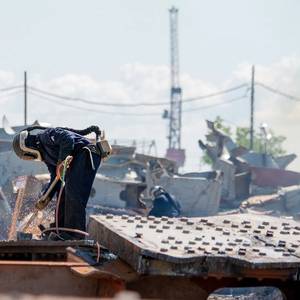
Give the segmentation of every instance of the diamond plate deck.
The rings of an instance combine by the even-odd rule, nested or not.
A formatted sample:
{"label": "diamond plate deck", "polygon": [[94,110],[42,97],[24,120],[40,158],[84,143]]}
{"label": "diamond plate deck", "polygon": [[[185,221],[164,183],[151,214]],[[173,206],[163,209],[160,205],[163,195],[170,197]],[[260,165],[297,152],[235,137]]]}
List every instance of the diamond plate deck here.
{"label": "diamond plate deck", "polygon": [[290,279],[298,280],[300,264],[300,224],[294,221],[267,216],[245,214],[235,215],[218,216],[203,218],[170,218],[164,217],[160,218],[135,216],[116,216],[108,214],[90,217],[89,232],[92,237],[127,262],[140,274],[208,276],[222,277],[226,276],[245,277]]}

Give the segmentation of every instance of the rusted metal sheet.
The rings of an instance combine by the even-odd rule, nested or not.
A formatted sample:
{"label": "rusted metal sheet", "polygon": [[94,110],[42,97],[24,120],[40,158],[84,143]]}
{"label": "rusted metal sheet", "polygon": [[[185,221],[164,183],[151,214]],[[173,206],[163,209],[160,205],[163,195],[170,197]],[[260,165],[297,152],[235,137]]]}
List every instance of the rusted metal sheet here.
{"label": "rusted metal sheet", "polygon": [[23,204],[23,201],[25,193],[27,182],[27,177],[25,176],[21,177],[19,177],[19,185],[17,194],[14,208],[13,212],[12,219],[8,234],[8,239],[11,240],[16,239],[17,221],[19,217],[20,211]]}
{"label": "rusted metal sheet", "polygon": [[10,293],[11,291],[36,295],[41,294],[79,296],[89,297],[104,296],[112,296],[123,288],[121,282],[117,283],[109,278],[105,279],[106,278],[99,279],[99,276],[85,276],[76,272],[76,269],[82,266],[82,263],[56,262],[29,262],[7,261],[0,261],[0,293]]}
{"label": "rusted metal sheet", "polygon": [[300,173],[292,171],[271,168],[259,167],[251,167],[252,179],[252,183],[258,186],[265,187],[283,187],[300,184]]}
{"label": "rusted metal sheet", "polygon": [[223,277],[230,276],[263,278],[298,279],[300,264],[300,227],[297,222],[271,217],[246,214],[218,216],[203,218],[171,218],[137,217],[107,215],[103,216],[94,216],[90,217],[89,229],[90,235],[123,259],[133,267],[139,274],[166,275],[184,275],[208,277],[206,276]]}
{"label": "rusted metal sheet", "polygon": [[[0,299],[3,300],[84,300],[99,300],[99,298],[93,297],[93,298],[82,296],[84,297],[69,297],[64,296],[38,295],[27,295],[21,294],[23,295],[12,293],[8,293],[10,294],[0,294]],[[134,292],[125,291],[117,294],[115,297],[111,298],[105,298],[105,300],[113,299],[118,300],[139,300],[141,299],[138,294]]]}
{"label": "rusted metal sheet", "polygon": [[[263,186],[263,193],[266,193],[266,189],[282,187],[293,185],[300,184],[300,173],[286,170],[284,169],[296,158],[296,154],[291,154],[274,158],[271,154],[255,152],[237,145],[230,136],[219,130],[214,122],[206,121],[210,133],[206,136],[207,142],[206,144],[199,139],[199,146],[212,160],[214,170],[221,170],[224,174],[224,178],[222,186],[222,199],[227,201],[239,199],[245,199],[251,193],[253,196]],[[250,190],[250,183],[252,186]]]}
{"label": "rusted metal sheet", "polygon": [[175,149],[169,148],[168,150],[167,148],[166,158],[170,160],[175,161],[178,167],[180,167],[184,166],[185,160],[186,159],[185,150],[183,149]]}
{"label": "rusted metal sheet", "polygon": [[[43,294],[64,296],[97,297],[110,297],[114,295],[125,288],[124,281],[116,274],[105,269],[100,266],[94,266],[96,262],[93,258],[91,250],[95,249],[95,243],[92,241],[63,241],[59,242],[43,241],[7,241],[0,243],[0,293],[8,293],[12,291],[20,293],[24,293],[36,295]],[[102,266],[111,261],[106,256],[107,251],[101,248],[100,257]]]}
{"label": "rusted metal sheet", "polygon": [[285,209],[284,204],[281,200],[279,195],[277,194],[269,194],[265,195],[258,195],[250,197],[246,200],[241,203],[240,207],[243,211],[247,209],[249,209],[253,211],[258,211],[256,212],[262,211],[262,213],[267,214],[267,212],[272,212],[277,210],[284,211]]}
{"label": "rusted metal sheet", "polygon": [[69,247],[79,247],[84,248],[95,249],[96,245],[94,241],[90,240],[70,241],[53,241],[33,240],[29,240],[15,241],[11,240],[9,241],[5,240],[0,242],[0,260],[11,259],[33,260],[36,259],[47,259],[47,255],[57,254],[59,259],[66,255],[66,249]]}

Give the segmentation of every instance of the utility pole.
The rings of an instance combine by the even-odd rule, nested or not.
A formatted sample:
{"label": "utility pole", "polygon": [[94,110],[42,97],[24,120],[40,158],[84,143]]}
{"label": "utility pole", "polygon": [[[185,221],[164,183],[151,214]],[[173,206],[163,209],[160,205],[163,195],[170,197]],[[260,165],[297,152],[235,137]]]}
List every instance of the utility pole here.
{"label": "utility pole", "polygon": [[185,159],[185,153],[183,149],[181,149],[181,140],[182,98],[182,90],[180,86],[179,69],[179,58],[178,35],[178,9],[173,6],[169,11],[170,15],[170,50],[171,54],[170,71],[171,79],[170,102],[170,109],[169,113],[165,111],[164,116],[169,118],[169,125],[168,146],[166,157],[176,161],[178,166],[183,166]]}
{"label": "utility pole", "polygon": [[28,72],[24,71],[24,125],[27,126],[27,73]]}
{"label": "utility pole", "polygon": [[250,144],[250,150],[253,150],[254,134],[254,103],[255,85],[255,67],[253,64],[252,68],[251,85],[251,90],[250,107]]}

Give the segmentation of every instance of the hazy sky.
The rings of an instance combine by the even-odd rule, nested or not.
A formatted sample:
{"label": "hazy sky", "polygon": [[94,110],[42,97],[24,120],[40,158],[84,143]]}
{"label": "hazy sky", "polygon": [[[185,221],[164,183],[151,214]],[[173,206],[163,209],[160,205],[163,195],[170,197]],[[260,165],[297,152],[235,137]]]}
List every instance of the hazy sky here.
{"label": "hazy sky", "polygon": [[[84,97],[88,99],[111,102],[168,101],[169,93],[169,20],[168,9],[173,5],[179,8],[179,32],[181,77],[184,97],[203,95],[250,80],[250,65],[256,64],[258,80],[289,93],[300,96],[300,41],[299,37],[300,19],[300,2],[296,0],[260,0],[242,1],[234,0],[218,1],[184,0],[179,1],[113,0],[108,1],[96,0],[52,0],[0,1],[0,88],[21,84],[24,69],[28,72],[29,84],[50,91],[65,95]],[[163,155],[166,144],[167,122],[159,117],[130,117],[102,114],[95,111],[89,113],[53,104],[29,94],[29,120],[42,119],[55,125],[84,126],[94,123],[104,126],[112,138],[157,139],[159,153]],[[196,141],[205,134],[205,119],[219,115],[234,124],[248,125],[249,116],[249,101],[228,105],[183,116],[183,147],[188,149],[189,160],[187,169],[198,169],[200,152]],[[300,146],[294,145],[293,134],[299,131],[298,117],[300,110],[300,104],[278,97],[257,88],[256,123],[267,122],[275,131],[288,137],[287,148],[300,154]],[[16,125],[23,121],[22,95],[6,97],[0,93],[1,115],[6,114],[12,124]],[[137,109],[121,109],[122,112],[137,113],[160,113],[165,107],[148,109],[141,107]],[[191,109],[231,98],[229,94],[223,98],[210,99],[186,107]],[[121,112],[118,108],[108,108],[97,107],[98,110]],[[79,104],[83,107],[91,109],[96,107]],[[296,167],[300,169],[299,159]]]}

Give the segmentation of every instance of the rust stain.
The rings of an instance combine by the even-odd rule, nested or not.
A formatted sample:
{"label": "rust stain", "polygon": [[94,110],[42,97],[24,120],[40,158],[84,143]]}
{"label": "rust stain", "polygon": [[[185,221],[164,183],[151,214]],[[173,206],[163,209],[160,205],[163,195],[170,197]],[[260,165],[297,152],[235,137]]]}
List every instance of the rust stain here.
{"label": "rust stain", "polygon": [[17,223],[21,209],[23,202],[24,197],[27,183],[27,177],[25,176],[23,177],[19,177],[20,182],[20,186],[17,192],[17,196],[16,198],[14,210],[13,212],[11,224],[9,229],[8,238],[10,240],[16,240],[16,233]]}
{"label": "rust stain", "polygon": [[269,168],[261,167],[251,167],[252,179],[252,181],[255,185],[263,187],[277,187],[279,186],[284,187],[294,185],[298,185],[300,182],[300,173],[297,172],[280,169]]}

